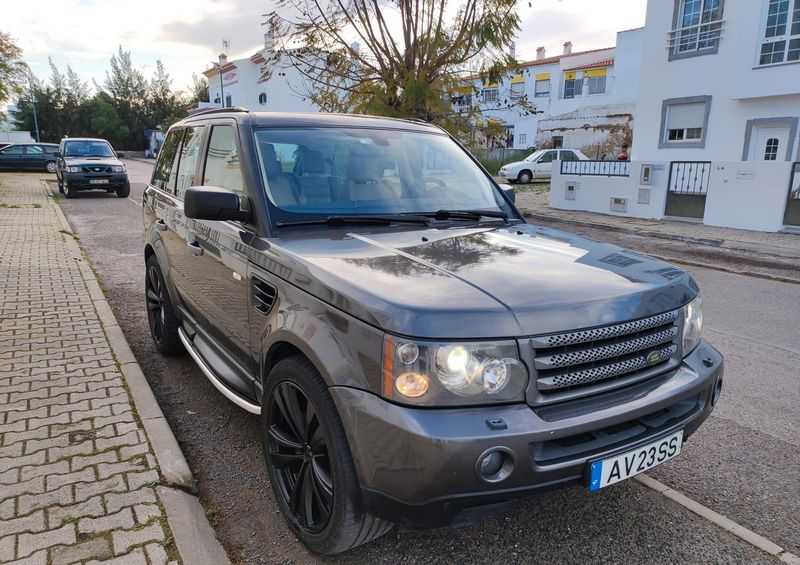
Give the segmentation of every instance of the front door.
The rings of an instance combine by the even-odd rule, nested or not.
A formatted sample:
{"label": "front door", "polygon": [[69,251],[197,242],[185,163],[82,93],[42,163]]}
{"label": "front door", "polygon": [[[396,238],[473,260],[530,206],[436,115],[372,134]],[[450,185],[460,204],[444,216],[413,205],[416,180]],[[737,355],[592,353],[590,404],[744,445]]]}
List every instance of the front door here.
{"label": "front door", "polygon": [[751,138],[750,150],[748,160],[755,161],[785,161],[790,132],[789,127],[780,126],[774,127],[764,126],[766,127],[756,127]]}
{"label": "front door", "polygon": [[548,178],[551,176],[552,162],[557,159],[557,155],[558,151],[554,150],[551,150],[544,153],[537,161],[535,169],[535,177],[541,177]]}
{"label": "front door", "polygon": [[[201,326],[243,370],[251,372],[255,369],[250,354],[249,302],[247,276],[247,243],[250,233],[246,225],[230,221],[188,220],[185,246],[191,255],[192,292],[190,297],[197,319]],[[240,166],[236,127],[232,124],[211,125],[204,159],[201,164],[202,178],[192,179],[191,186],[211,186],[225,188],[244,196],[246,191]],[[222,375],[229,385],[248,396],[252,396],[251,383],[234,375]]]}

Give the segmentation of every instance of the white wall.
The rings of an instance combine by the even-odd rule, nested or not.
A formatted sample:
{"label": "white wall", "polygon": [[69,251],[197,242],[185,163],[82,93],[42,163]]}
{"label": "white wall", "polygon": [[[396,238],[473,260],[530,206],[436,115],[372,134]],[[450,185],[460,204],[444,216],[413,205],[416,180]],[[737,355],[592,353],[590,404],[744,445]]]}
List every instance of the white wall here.
{"label": "white wall", "polygon": [[705,208],[704,223],[710,225],[762,231],[774,232],[782,229],[791,171],[791,163],[755,161],[748,162],[734,161],[714,163]]}
{"label": "white wall", "polygon": [[[729,0],[724,3],[723,26],[718,53],[668,61],[667,37],[672,27],[673,0],[650,0],[648,4],[645,30],[643,38],[640,85],[635,123],[636,127],[631,157],[640,160],[693,160],[732,161],[741,160],[747,120],[768,117],[800,117],[800,63],[759,68],[755,66],[760,47],[759,38],[762,33],[762,11],[767,4],[767,0]],[[660,149],[662,101],[666,99],[712,95],[705,149],[668,148]],[[795,137],[795,159],[800,144]]]}

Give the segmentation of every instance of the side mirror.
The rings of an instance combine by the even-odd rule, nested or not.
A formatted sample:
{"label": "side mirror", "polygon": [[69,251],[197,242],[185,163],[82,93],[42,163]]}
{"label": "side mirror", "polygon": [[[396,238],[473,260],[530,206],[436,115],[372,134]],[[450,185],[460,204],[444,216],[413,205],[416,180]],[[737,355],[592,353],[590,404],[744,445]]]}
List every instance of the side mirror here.
{"label": "side mirror", "polygon": [[513,204],[515,202],[515,188],[508,184],[499,184],[500,187]]}
{"label": "side mirror", "polygon": [[59,158],[62,156],[62,155],[60,151],[55,151],[54,153],[54,157]]}
{"label": "side mirror", "polygon": [[249,220],[250,214],[247,199],[230,190],[220,187],[204,186],[202,187],[192,187],[187,189],[184,195],[184,211],[187,217],[195,219],[225,221],[225,220],[244,221]]}
{"label": "side mirror", "polygon": [[124,158],[125,154],[122,152],[118,152],[117,154],[117,158]]}

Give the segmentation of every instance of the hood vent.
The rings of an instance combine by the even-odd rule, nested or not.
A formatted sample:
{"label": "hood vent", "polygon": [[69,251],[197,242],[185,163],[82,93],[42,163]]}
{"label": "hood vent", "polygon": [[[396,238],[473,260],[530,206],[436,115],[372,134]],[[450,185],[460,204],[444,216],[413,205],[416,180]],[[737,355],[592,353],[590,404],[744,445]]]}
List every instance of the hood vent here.
{"label": "hood vent", "polygon": [[267,314],[272,308],[275,302],[277,295],[277,290],[273,286],[255,276],[251,280],[251,288],[252,304],[254,309],[263,314]]}

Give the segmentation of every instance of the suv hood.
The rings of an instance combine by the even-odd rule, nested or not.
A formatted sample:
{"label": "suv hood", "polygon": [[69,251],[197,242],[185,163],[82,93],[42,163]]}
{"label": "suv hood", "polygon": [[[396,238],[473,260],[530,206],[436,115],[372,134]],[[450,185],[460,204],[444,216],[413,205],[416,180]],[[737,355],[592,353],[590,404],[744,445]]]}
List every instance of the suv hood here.
{"label": "suv hood", "polygon": [[288,254],[285,275],[290,282],[362,320],[393,333],[422,338],[502,338],[551,333],[614,323],[649,316],[683,306],[695,296],[699,289],[688,274],[664,262],[608,244],[602,244],[559,231],[524,224],[499,228],[463,228],[408,230],[362,230],[345,234],[336,231],[305,233],[269,241]]}
{"label": "suv hood", "polygon": [[115,157],[93,157],[78,156],[74,157],[64,157],[65,164],[69,166],[79,166],[83,165],[88,166],[105,166],[122,165],[121,161]]}

